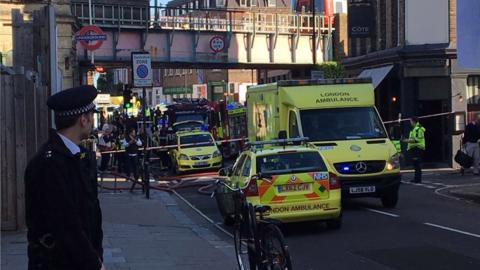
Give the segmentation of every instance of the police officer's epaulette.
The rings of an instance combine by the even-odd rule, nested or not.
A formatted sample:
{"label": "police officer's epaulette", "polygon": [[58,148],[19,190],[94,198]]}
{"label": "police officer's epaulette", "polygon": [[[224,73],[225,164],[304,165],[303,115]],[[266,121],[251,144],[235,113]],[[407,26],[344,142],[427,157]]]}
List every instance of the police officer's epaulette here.
{"label": "police officer's epaulette", "polygon": [[53,151],[51,150],[46,150],[44,153],[44,157],[47,158],[52,158],[53,154]]}

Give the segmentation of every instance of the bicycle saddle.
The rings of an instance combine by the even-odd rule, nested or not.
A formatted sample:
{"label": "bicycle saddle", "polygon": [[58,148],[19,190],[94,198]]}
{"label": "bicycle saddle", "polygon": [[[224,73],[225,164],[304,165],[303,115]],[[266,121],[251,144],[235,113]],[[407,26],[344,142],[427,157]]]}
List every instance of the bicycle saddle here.
{"label": "bicycle saddle", "polygon": [[266,205],[255,205],[254,208],[255,212],[262,213],[264,213],[271,210],[271,207]]}

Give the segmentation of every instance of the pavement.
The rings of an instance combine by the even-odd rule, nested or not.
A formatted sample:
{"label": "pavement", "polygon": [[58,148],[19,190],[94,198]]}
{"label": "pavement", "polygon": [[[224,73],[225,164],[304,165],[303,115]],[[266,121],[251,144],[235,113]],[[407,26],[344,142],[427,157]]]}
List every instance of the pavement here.
{"label": "pavement", "polygon": [[[131,270],[164,269],[236,269],[236,263],[234,255],[233,240],[230,242],[228,238],[220,238],[212,225],[202,220],[198,220],[198,214],[194,212],[173,194],[161,191],[151,191],[151,199],[147,200],[139,191],[133,194],[125,191],[114,193],[103,193],[99,194],[103,217],[104,243],[104,262],[107,269]],[[26,248],[27,244],[25,232],[2,232],[1,247],[1,269],[18,270],[27,269],[27,261]]]}
{"label": "pavement", "polygon": [[[422,183],[418,185],[430,188],[435,187],[437,193],[440,194],[467,201],[480,204],[480,175],[474,175],[472,171],[468,170],[462,175],[459,170],[448,169],[448,170],[434,170],[424,170],[424,175]],[[413,177],[413,171],[409,170],[403,172],[403,182],[408,183]]]}

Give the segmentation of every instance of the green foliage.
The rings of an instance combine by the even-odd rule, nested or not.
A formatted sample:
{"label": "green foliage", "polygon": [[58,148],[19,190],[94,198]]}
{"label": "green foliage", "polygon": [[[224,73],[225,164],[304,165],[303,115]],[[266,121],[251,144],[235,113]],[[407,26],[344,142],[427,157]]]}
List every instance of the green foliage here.
{"label": "green foliage", "polygon": [[325,75],[325,79],[344,78],[345,76],[345,70],[343,66],[340,62],[325,62],[321,64],[315,66],[314,70],[321,70],[323,71]]}

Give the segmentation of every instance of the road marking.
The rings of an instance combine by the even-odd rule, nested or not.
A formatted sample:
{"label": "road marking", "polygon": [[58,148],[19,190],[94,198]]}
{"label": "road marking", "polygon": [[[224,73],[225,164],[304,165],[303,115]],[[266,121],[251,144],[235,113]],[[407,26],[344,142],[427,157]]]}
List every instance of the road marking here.
{"label": "road marking", "polygon": [[442,229],[450,231],[455,232],[466,235],[478,238],[480,238],[480,235],[464,231],[463,231],[448,227],[435,224],[431,223],[424,223],[422,224],[426,225]]}
{"label": "road marking", "polygon": [[365,210],[373,212],[380,214],[381,214],[392,217],[396,217],[396,218],[400,216],[398,215],[386,212],[373,209],[369,208],[364,208]]}
{"label": "road marking", "polygon": [[183,201],[190,207],[194,210],[204,218],[218,229],[223,232],[229,236],[233,238],[233,235],[229,232],[223,228],[211,219],[198,209],[186,199],[174,190],[173,189],[173,193],[179,198]]}
{"label": "road marking", "polygon": [[[433,189],[438,188],[435,186],[429,185],[422,183],[413,183],[409,181],[403,181],[405,180],[401,181],[402,183],[416,186],[421,186],[426,188]],[[433,182],[432,184],[434,184]]]}

